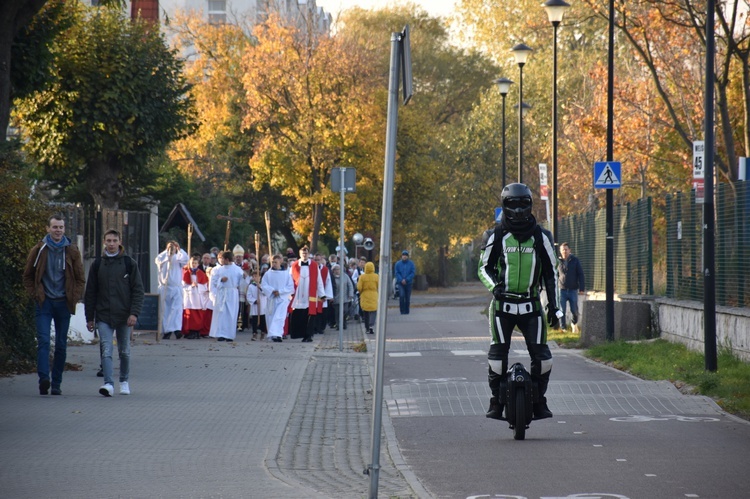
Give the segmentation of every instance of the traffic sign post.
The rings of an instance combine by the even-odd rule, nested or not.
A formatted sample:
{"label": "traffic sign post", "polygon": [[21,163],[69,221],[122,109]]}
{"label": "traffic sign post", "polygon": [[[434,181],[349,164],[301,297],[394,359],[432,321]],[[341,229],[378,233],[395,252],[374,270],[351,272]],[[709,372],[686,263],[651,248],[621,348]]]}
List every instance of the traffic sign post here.
{"label": "traffic sign post", "polygon": [[[345,206],[345,192],[356,192],[356,169],[345,167],[333,167],[331,174],[331,191],[340,193],[340,227],[339,258],[342,263],[345,257],[344,234]],[[344,305],[343,301],[344,297],[344,293],[340,293],[339,319],[339,350],[343,352],[343,332],[341,328],[343,321]]]}
{"label": "traffic sign post", "polygon": [[[606,262],[606,337],[608,341],[614,341],[614,233],[613,190],[621,187],[621,163],[613,161],[595,162],[593,179],[595,189],[606,189],[607,204],[606,209]],[[612,98],[610,89],[608,99],[608,152],[607,157],[612,157]]]}
{"label": "traffic sign post", "polygon": [[599,189],[615,189],[621,187],[621,162],[606,161],[608,162],[596,162],[594,165],[594,188]]}

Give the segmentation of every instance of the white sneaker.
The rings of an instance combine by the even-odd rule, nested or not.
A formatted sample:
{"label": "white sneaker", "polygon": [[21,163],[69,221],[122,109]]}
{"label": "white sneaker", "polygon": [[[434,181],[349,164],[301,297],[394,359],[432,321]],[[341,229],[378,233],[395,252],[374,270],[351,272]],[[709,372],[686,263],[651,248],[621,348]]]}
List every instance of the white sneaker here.
{"label": "white sneaker", "polygon": [[106,397],[112,397],[112,396],[114,392],[114,388],[112,384],[107,383],[107,384],[102,385],[99,390],[99,393]]}
{"label": "white sneaker", "polygon": [[118,392],[122,395],[130,395],[130,390],[128,382],[121,382],[120,385],[120,392]]}

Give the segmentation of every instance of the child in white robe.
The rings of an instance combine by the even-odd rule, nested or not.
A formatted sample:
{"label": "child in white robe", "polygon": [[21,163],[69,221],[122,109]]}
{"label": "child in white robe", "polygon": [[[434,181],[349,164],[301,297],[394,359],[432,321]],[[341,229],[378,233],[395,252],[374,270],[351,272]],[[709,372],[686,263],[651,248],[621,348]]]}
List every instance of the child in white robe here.
{"label": "child in white robe", "polygon": [[234,264],[232,252],[222,252],[222,265],[213,269],[210,284],[214,297],[214,307],[209,335],[220,341],[232,341],[236,338],[237,328],[237,319],[239,307],[239,288],[242,277],[242,269]]}
{"label": "child in white robe", "polygon": [[281,268],[282,256],[277,254],[272,259],[272,268],[264,274],[260,287],[260,291],[266,298],[266,320],[269,340],[276,342],[281,342],[284,334],[284,327],[287,316],[290,299],[291,295],[294,291],[294,283],[292,277],[289,272]]}

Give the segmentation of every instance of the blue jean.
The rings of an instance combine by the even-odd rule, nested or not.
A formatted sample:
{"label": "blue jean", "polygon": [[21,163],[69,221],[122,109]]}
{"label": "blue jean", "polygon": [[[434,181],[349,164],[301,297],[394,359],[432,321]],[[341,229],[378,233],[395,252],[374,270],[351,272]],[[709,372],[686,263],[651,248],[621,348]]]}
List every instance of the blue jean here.
{"label": "blue jean", "polygon": [[567,304],[570,303],[570,308],[574,323],[577,323],[578,317],[578,289],[560,289],[560,306],[563,316],[559,323],[562,329],[566,329],[566,318]]}
{"label": "blue jean", "polygon": [[400,282],[398,283],[399,295],[400,314],[409,314],[410,299],[412,287],[412,283],[409,282],[405,285]]}
{"label": "blue jean", "polygon": [[117,343],[120,365],[119,379],[120,383],[128,381],[129,375],[130,353],[130,338],[131,328],[126,325],[121,325],[114,328],[103,322],[97,322],[97,326],[101,343],[101,361],[104,380],[104,384],[113,384],[113,337],[116,332],[117,338]]}
{"label": "blue jean", "polygon": [[50,366],[49,359],[51,336],[51,325],[53,320],[55,325],[55,342],[54,359],[52,368],[51,385],[54,389],[60,387],[66,359],[67,338],[71,315],[65,299],[57,300],[46,299],[42,305],[35,303],[35,317],[37,333],[37,369],[39,381],[50,379]]}

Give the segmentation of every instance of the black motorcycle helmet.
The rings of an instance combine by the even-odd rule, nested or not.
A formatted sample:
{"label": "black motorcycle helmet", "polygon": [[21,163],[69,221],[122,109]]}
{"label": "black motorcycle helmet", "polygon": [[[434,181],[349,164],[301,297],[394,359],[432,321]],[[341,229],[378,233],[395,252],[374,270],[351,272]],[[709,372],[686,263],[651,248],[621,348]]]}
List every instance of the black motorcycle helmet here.
{"label": "black motorcycle helmet", "polygon": [[525,184],[519,183],[513,183],[505,186],[501,194],[502,207],[504,216],[511,226],[521,226],[527,223],[532,217],[532,206],[533,204],[531,191]]}

